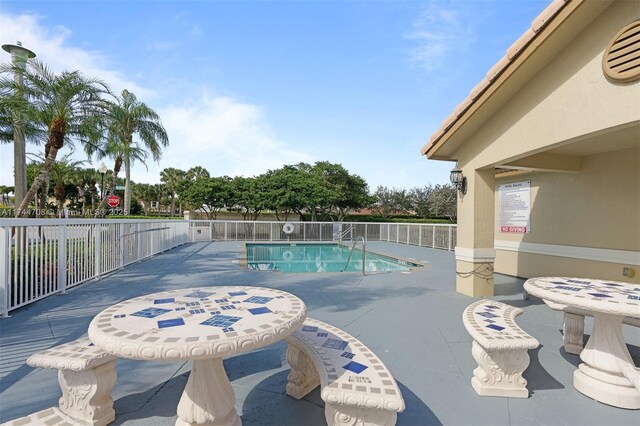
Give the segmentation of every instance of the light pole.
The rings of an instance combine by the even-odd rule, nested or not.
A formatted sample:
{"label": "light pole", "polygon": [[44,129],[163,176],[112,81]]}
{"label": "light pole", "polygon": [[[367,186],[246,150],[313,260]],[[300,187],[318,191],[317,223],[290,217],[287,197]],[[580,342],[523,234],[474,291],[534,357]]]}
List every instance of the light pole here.
{"label": "light pole", "polygon": [[[14,112],[13,121],[14,159],[14,188],[15,199],[14,204],[17,209],[20,206],[27,190],[26,169],[25,138],[22,126],[22,117]],[[16,45],[6,44],[1,46],[4,50],[11,54],[12,60],[12,64],[15,68],[14,73],[14,80],[17,90],[23,86],[23,73],[25,69],[27,59],[36,57],[35,53],[23,47],[21,42],[17,40]]]}
{"label": "light pole", "polygon": [[102,162],[99,166],[97,170],[101,175],[101,195],[100,199],[102,200],[104,197],[104,188],[103,184],[104,180],[104,175],[108,170],[107,166]]}

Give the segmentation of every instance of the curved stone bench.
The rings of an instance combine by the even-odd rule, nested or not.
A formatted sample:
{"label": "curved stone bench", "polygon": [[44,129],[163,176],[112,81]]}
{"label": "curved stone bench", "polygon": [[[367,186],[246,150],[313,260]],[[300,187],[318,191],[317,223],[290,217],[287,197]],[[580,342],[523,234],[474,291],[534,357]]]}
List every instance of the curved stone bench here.
{"label": "curved stone bench", "polygon": [[472,353],[478,364],[471,382],[473,387],[480,396],[495,396],[527,398],[529,393],[526,387],[527,381],[521,376],[530,363],[528,350],[538,348],[539,342],[524,331],[514,322],[515,317],[523,313],[522,309],[499,302],[485,299],[471,304],[463,311],[463,322],[467,330],[473,338]]}
{"label": "curved stone bench", "polygon": [[[549,307],[555,310],[563,311],[564,318],[563,321],[563,344],[566,352],[578,355],[584,350],[584,322],[585,316],[593,317],[593,313],[587,310],[573,307],[545,300],[543,300]],[[622,323],[636,327],[640,327],[640,318],[628,317],[624,317]]]}
{"label": "curved stone bench", "polygon": [[321,397],[325,403],[325,417],[329,425],[344,424],[395,425],[398,412],[403,412],[405,405],[400,390],[389,371],[378,357],[360,341],[342,330],[312,318],[307,318],[302,328],[286,338],[288,343],[287,360],[291,366],[286,393],[299,400],[318,386],[321,385]]}
{"label": "curved stone bench", "polygon": [[[27,364],[33,367],[58,369],[58,378],[62,392],[62,396],[59,401],[59,407],[54,407],[14,421],[8,424],[20,425],[25,424],[74,424],[102,426],[112,422],[115,418],[115,414],[111,392],[116,380],[115,361],[116,357],[93,345],[87,336],[77,340],[54,347],[30,356],[27,360]],[[62,419],[62,423],[56,423],[57,419]]]}

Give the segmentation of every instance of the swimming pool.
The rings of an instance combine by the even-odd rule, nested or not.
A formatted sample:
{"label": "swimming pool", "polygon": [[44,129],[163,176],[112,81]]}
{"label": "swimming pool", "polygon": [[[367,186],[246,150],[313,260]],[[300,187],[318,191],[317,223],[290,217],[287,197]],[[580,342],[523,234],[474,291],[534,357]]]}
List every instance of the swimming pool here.
{"label": "swimming pool", "polygon": [[[341,272],[349,256],[350,247],[334,244],[260,244],[246,243],[246,250],[247,268],[255,270],[274,270],[287,273],[295,273],[306,272],[310,273],[327,272]],[[404,260],[378,254],[367,251],[365,258],[365,272],[374,272],[405,271],[422,265]],[[362,250],[355,248],[344,272],[362,272]]]}

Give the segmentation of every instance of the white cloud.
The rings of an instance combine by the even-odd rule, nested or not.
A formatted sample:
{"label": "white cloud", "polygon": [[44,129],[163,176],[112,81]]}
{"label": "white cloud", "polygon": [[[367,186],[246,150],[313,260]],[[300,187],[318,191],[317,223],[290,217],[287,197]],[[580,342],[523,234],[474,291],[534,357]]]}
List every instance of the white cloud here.
{"label": "white cloud", "polygon": [[467,20],[460,19],[461,10],[455,7],[466,7],[464,1],[461,5],[452,3],[444,3],[440,1],[430,1],[423,8],[420,14],[413,24],[413,30],[404,35],[406,39],[415,40],[416,45],[408,51],[410,60],[428,71],[432,71],[437,68],[446,57],[457,51],[462,51],[468,46],[473,32],[472,28],[462,23]]}
{"label": "white cloud", "polygon": [[196,166],[202,166],[215,176],[227,175],[232,176],[253,176],[284,165],[313,160],[311,156],[299,150],[290,148],[283,142],[276,139],[263,115],[261,108],[251,104],[243,103],[228,97],[210,97],[203,95],[201,99],[186,105],[173,105],[157,110],[169,135],[170,145],[165,151],[159,165],[149,163],[149,172],[140,171],[132,176],[134,180],[145,181],[157,180],[159,171],[167,167],[186,169]]}
{"label": "white cloud", "polygon": [[[115,93],[119,93],[125,88],[135,93],[141,98],[147,98],[154,95],[153,91],[138,84],[114,69],[111,59],[101,52],[83,49],[72,45],[73,32],[69,29],[60,25],[48,27],[42,24],[43,17],[31,14],[10,15],[6,13],[0,13],[0,28],[2,28],[2,43],[14,43],[18,40],[22,42],[24,47],[35,52],[38,59],[44,62],[53,70],[57,72],[65,70],[79,70],[86,76],[99,78],[107,82]],[[4,52],[0,52],[6,56],[2,57],[3,62],[11,61],[9,55]]]}

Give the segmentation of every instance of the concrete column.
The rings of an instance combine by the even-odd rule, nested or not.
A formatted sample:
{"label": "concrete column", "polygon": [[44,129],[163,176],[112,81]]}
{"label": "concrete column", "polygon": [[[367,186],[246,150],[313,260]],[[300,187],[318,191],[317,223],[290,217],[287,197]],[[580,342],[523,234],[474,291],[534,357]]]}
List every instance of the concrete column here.
{"label": "concrete column", "polygon": [[493,269],[495,257],[494,240],[495,178],[493,169],[487,170],[466,170],[463,166],[463,173],[467,180],[467,194],[458,193],[458,230],[456,252],[456,291],[474,297],[492,296],[494,292],[494,278]]}

